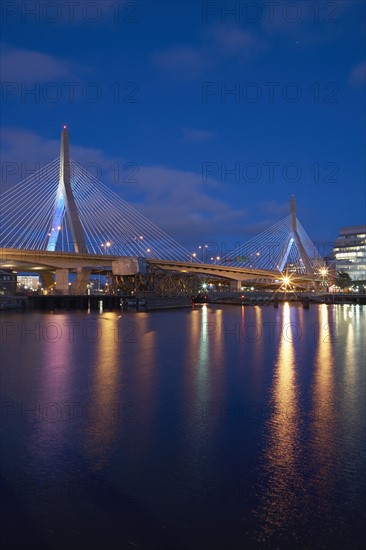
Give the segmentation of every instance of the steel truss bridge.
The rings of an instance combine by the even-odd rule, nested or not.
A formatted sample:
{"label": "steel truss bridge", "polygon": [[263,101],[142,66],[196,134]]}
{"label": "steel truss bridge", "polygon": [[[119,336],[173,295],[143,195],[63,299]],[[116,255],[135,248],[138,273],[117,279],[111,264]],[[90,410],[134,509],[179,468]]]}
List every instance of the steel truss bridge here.
{"label": "steel truss bridge", "polygon": [[[45,286],[53,286],[55,273],[58,293],[84,293],[92,272],[109,273],[121,278],[153,274],[157,272],[174,273],[183,276],[195,276],[229,279],[239,289],[244,281],[278,282],[289,265],[293,267],[292,281],[302,287],[320,278],[319,274],[325,267],[325,263],[297,218],[295,198],[291,196],[290,215],[213,264],[201,262],[191,253],[106,186],[87,172],[80,164],[70,159],[68,130],[65,125],[62,131],[60,156],[0,196],[0,268],[9,268],[28,272],[33,271],[41,273]],[[69,278],[70,271],[76,274],[75,280],[70,287]]]}

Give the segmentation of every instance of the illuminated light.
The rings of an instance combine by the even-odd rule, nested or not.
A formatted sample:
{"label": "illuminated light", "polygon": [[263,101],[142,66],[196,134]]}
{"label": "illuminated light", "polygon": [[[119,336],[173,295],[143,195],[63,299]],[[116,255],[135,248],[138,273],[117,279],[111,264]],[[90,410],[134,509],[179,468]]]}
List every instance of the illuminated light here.
{"label": "illuminated light", "polygon": [[67,125],[64,125],[63,128],[66,129],[67,129]]}
{"label": "illuminated light", "polygon": [[147,252],[151,252],[151,249],[149,248],[148,247]]}
{"label": "illuminated light", "polygon": [[283,279],[284,284],[287,285],[290,283],[290,278],[286,276],[284,276]]}
{"label": "illuminated light", "polygon": [[109,247],[110,247],[112,243],[109,241],[107,243],[106,241],[106,246]]}
{"label": "illuminated light", "polygon": [[139,237],[141,241],[144,237],[142,236],[141,236]]}
{"label": "illuminated light", "polygon": [[203,283],[202,286],[202,287],[205,291],[207,288],[207,283]]}

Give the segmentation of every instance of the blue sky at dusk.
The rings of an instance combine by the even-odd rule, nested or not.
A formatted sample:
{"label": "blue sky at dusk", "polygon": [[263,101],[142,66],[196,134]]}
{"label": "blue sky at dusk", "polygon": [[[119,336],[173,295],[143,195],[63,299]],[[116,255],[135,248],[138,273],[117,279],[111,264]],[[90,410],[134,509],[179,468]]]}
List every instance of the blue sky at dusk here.
{"label": "blue sky at dusk", "polygon": [[7,188],[18,180],[37,163],[45,163],[57,157],[62,124],[69,126],[72,158],[87,166],[105,183],[182,244],[194,250],[201,242],[227,242],[229,246],[246,240],[287,215],[291,193],[296,196],[300,221],[315,242],[333,242],[342,226],[365,223],[365,3],[361,1],[333,2],[202,2],[198,1],[80,2],[2,2],[3,34],[1,48],[2,86],[1,123],[2,145],[2,188]]}

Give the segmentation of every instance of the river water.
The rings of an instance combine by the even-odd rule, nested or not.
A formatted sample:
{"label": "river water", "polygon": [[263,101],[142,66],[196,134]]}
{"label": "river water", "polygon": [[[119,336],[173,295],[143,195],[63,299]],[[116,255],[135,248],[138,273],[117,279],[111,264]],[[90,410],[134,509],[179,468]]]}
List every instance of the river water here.
{"label": "river water", "polygon": [[201,306],[191,309],[155,312],[53,313],[28,313],[6,312],[1,313],[1,519],[4,548],[172,549],[317,548],[361,548],[365,532],[365,358],[366,306],[354,305],[311,305],[308,311],[298,305],[282,304],[278,307]]}

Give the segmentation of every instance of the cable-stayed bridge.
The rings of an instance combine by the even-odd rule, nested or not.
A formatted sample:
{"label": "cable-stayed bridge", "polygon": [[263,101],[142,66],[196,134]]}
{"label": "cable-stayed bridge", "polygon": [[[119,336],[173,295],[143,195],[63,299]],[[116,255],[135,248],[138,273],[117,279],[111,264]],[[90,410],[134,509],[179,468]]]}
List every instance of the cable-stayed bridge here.
{"label": "cable-stayed bridge", "polygon": [[0,196],[0,267],[8,267],[26,271],[34,270],[44,274],[56,273],[57,291],[64,293],[69,293],[69,271],[77,274],[70,291],[74,293],[83,293],[92,271],[111,271],[114,275],[129,276],[156,268],[169,272],[202,274],[208,277],[221,277],[237,281],[238,289],[244,280],[278,280],[284,270],[290,265],[299,281],[313,281],[325,264],[309,237],[297,219],[295,199],[291,198],[290,215],[214,264],[205,264],[98,180],[92,176],[78,163],[70,158],[68,132],[66,126],[62,130],[60,156]]}

